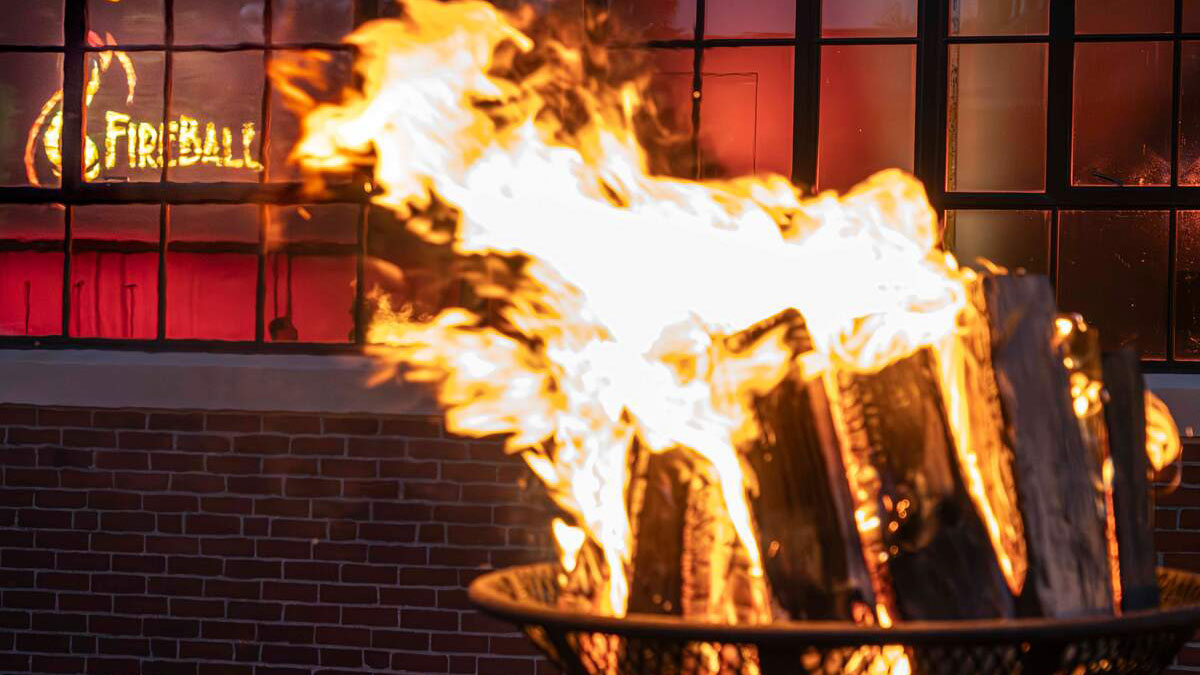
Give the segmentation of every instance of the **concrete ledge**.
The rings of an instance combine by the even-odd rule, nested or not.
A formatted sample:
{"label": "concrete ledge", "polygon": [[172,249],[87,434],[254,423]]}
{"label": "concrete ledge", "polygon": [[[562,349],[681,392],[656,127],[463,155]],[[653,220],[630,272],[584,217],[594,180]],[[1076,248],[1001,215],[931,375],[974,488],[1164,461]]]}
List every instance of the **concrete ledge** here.
{"label": "concrete ledge", "polygon": [[407,383],[390,382],[371,389],[365,385],[376,365],[365,356],[245,355],[198,353],[156,353],[95,350],[0,350],[0,403],[93,407],[133,407],[169,409],[394,414],[438,414],[437,404],[429,388]]}

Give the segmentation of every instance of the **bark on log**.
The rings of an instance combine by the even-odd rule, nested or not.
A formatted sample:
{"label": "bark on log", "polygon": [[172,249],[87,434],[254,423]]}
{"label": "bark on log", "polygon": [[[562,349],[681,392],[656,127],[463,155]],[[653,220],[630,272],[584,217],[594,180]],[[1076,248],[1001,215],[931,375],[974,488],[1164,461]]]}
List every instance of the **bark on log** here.
{"label": "bark on log", "polygon": [[1150,468],[1145,449],[1145,419],[1144,386],[1138,355],[1131,350],[1126,349],[1103,355],[1103,376],[1108,398],[1104,406],[1113,471],[1114,514],[1119,545],[1120,574],[1122,593],[1121,607],[1125,612],[1157,607],[1159,602],[1153,534],[1153,512],[1148,475]]}
{"label": "bark on log", "polygon": [[793,375],[756,404],[761,434],[746,456],[757,478],[757,489],[752,501],[764,551],[764,568],[770,582],[774,600],[790,619],[802,620],[852,620],[874,606],[873,594],[853,516],[854,510],[831,421],[827,400],[819,382],[807,383]]}
{"label": "bark on log", "polygon": [[1013,602],[983,525],[965,489],[958,470],[931,353],[925,349],[870,375],[839,373],[837,398],[845,420],[861,420],[861,429],[853,429],[853,446],[849,451],[867,460],[878,476],[880,529],[899,618],[913,620],[994,618],[1013,616]]}
{"label": "bark on log", "polygon": [[984,277],[983,282],[993,343],[992,360],[1015,459],[1015,479],[1028,542],[1029,570],[1019,607],[1022,614],[1066,617],[1111,612],[1112,604],[1103,504],[1094,486],[1100,483],[1100,466],[1082,438],[1079,422],[1073,411],[1066,368],[1052,346],[1056,313],[1054,296],[1047,280],[1039,276],[999,275]]}

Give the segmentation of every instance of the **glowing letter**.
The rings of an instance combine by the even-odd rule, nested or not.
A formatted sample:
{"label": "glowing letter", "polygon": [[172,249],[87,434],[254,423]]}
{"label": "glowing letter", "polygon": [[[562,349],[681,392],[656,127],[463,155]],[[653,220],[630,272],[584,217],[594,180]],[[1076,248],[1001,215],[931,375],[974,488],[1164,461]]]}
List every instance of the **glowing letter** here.
{"label": "glowing letter", "polygon": [[206,125],[205,141],[204,141],[202,162],[206,164],[212,164],[218,167],[222,165],[219,147],[217,139],[216,126],[211,122]]}
{"label": "glowing letter", "polygon": [[181,114],[179,124],[179,166],[192,166],[199,162],[203,152],[198,133],[199,128],[198,121]]}
{"label": "glowing letter", "polygon": [[233,141],[232,132],[229,127],[223,127],[221,135],[223,154],[223,165],[230,168],[242,168],[244,164],[242,160],[234,159],[232,155],[233,151]]}
{"label": "glowing letter", "polygon": [[138,168],[158,168],[158,164],[155,157],[158,135],[157,130],[153,124],[143,122],[138,124]]}
{"label": "glowing letter", "polygon": [[252,156],[251,149],[256,133],[253,123],[248,122],[243,124],[242,131],[243,160],[246,168],[256,171],[261,171],[264,167]]}
{"label": "glowing letter", "polygon": [[105,167],[110,169],[116,167],[116,146],[118,138],[127,134],[127,125],[130,120],[130,116],[109,110],[105,115],[106,121],[105,144]]}

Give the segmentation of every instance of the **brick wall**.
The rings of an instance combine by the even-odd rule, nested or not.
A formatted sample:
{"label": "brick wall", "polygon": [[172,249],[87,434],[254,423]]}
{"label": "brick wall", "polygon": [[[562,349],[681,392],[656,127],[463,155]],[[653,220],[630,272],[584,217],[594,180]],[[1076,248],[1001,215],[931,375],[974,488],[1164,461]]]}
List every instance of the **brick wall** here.
{"label": "brick wall", "polygon": [[[1184,445],[1182,469],[1180,484],[1173,491],[1156,497],[1156,546],[1158,550],[1159,564],[1200,573],[1200,444],[1190,439]],[[1182,651],[1170,673],[1200,673],[1200,643],[1192,643]]]}
{"label": "brick wall", "polygon": [[0,406],[0,672],[78,673],[267,674],[370,672],[535,674],[549,670],[520,635],[470,609],[464,588],[480,571],[549,557],[546,499],[521,462],[503,454],[498,443],[446,437],[438,420],[424,417],[371,417],[47,408]]}

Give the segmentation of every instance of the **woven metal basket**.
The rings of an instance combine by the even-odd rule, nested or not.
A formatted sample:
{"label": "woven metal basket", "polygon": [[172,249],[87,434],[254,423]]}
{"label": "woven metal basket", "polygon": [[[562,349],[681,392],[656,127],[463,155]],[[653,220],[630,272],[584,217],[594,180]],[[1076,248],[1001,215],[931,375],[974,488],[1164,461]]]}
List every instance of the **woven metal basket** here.
{"label": "woven metal basket", "polygon": [[488,614],[517,624],[568,675],[755,675],[873,673],[902,653],[913,673],[943,673],[950,675],[1005,673],[1082,675],[1086,673],[1154,673],[1164,670],[1200,624],[1200,575],[1160,568],[1161,608],[1151,611],[1069,620],[1037,619],[942,622],[906,622],[888,630],[858,627],[844,622],[784,622],[761,626],[730,626],[688,621],[672,616],[630,615],[620,619],[563,610],[556,607],[555,567],[549,563],[508,568],[479,577],[470,587],[470,599]]}

